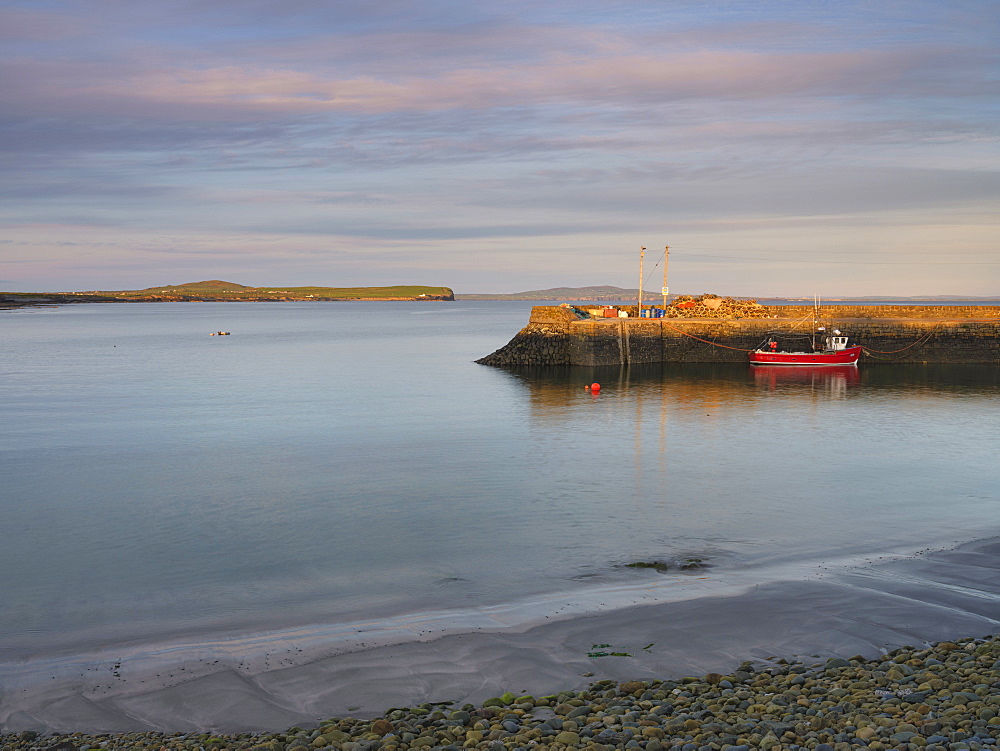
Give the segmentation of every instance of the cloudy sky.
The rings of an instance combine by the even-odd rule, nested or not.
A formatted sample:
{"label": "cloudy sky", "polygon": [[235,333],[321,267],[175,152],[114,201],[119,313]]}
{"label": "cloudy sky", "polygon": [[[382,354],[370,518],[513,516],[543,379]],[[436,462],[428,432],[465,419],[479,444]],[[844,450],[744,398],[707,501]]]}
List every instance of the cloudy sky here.
{"label": "cloudy sky", "polygon": [[355,286],[412,283],[452,286],[457,292],[507,292],[567,285],[637,285],[639,248],[646,245],[647,288],[658,290],[663,278],[655,259],[670,245],[669,284],[672,292],[747,295],[1000,294],[1000,54],[1000,5],[993,0],[483,0],[0,0],[0,290],[124,289],[217,278],[247,284]]}

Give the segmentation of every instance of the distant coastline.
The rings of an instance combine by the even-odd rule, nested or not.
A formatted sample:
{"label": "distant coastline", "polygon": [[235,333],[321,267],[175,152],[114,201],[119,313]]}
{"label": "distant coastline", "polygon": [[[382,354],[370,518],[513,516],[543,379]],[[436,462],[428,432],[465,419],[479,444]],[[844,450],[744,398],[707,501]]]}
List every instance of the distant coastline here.
{"label": "distant coastline", "polygon": [[262,302],[287,301],[450,301],[455,299],[451,288],[442,286],[402,285],[382,287],[297,287],[283,286],[251,287],[221,280],[210,280],[176,285],[166,285],[138,290],[96,291],[65,293],[0,293],[0,308],[14,308],[30,306],[88,303],[169,302]]}
{"label": "distant coastline", "polygon": [[[272,286],[252,287],[219,280],[211,280],[177,285],[166,285],[138,290],[63,292],[0,292],[0,309],[86,303],[157,302],[221,302],[344,301],[498,301],[631,302],[637,299],[639,290],[606,285],[583,287],[562,287],[511,293],[456,293],[449,287],[402,285],[382,287],[306,287]],[[970,303],[975,304],[1000,303],[1000,296],[933,295],[929,296],[848,296],[823,298],[823,304],[917,304]],[[812,297],[752,297],[762,304],[773,305],[812,303]],[[643,290],[642,299],[652,305],[660,303],[664,297],[659,291]],[[667,296],[668,302],[677,299],[677,294]]]}
{"label": "distant coastline", "polygon": [[[500,300],[581,302],[633,302],[637,300],[639,290],[609,286],[574,287],[563,287],[512,293],[455,293],[455,300]],[[948,302],[981,304],[1000,302],[1000,294],[992,296],[936,295],[932,296],[857,296],[823,297],[823,304],[851,304],[862,303],[877,304],[920,303],[937,304]],[[812,304],[813,297],[759,297],[737,296],[737,299],[753,299],[763,304]],[[642,297],[645,303],[655,305],[662,302],[663,296],[660,291],[643,290]],[[671,301],[682,295],[670,294],[666,298]]]}

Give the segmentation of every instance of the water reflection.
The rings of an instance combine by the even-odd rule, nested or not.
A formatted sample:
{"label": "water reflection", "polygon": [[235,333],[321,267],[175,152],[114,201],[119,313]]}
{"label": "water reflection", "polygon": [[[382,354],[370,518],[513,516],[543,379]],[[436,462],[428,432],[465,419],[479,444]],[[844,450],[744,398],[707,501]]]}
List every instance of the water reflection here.
{"label": "water reflection", "polygon": [[1000,385],[1000,368],[995,365],[979,364],[952,365],[946,364],[885,364],[869,363],[859,367],[863,385],[872,388],[890,388],[925,389],[937,392],[959,392],[967,394],[996,395]]}
{"label": "water reflection", "polygon": [[[969,395],[996,396],[1000,387],[1000,368],[989,365],[881,365],[805,367],[760,366],[732,363],[660,363],[642,365],[603,367],[532,367],[507,369],[507,373],[527,390],[532,410],[556,413],[578,404],[582,400],[620,399],[624,397],[663,398],[679,409],[747,404],[762,393],[825,399],[844,399],[852,394],[888,396],[897,391],[913,395],[915,391]],[[601,384],[601,391],[593,396],[585,387],[594,382]]]}
{"label": "water reflection", "polygon": [[822,393],[832,398],[842,398],[846,396],[848,388],[858,386],[861,382],[860,374],[857,366],[773,366],[760,365],[749,367],[755,384],[770,391],[776,391],[784,387],[797,388],[805,387],[814,392]]}
{"label": "water reflection", "polygon": [[[517,413],[525,415],[520,436],[526,492],[534,522],[563,562],[572,559],[579,572],[608,575],[606,566],[586,562],[596,538],[607,544],[613,563],[680,555],[702,556],[722,569],[756,563],[845,555],[855,550],[885,549],[885,528],[892,528],[895,544],[907,545],[904,536],[928,540],[953,518],[941,519],[943,498],[949,508],[962,508],[960,524],[979,524],[978,515],[995,513],[996,479],[989,453],[997,439],[996,422],[989,417],[1000,391],[996,367],[752,368],[748,363],[718,364],[667,364],[606,368],[533,368],[505,371]],[[865,481],[846,494],[842,488],[845,469]],[[864,530],[843,523],[843,518],[865,519]],[[596,398],[583,387],[595,381],[603,387]]]}

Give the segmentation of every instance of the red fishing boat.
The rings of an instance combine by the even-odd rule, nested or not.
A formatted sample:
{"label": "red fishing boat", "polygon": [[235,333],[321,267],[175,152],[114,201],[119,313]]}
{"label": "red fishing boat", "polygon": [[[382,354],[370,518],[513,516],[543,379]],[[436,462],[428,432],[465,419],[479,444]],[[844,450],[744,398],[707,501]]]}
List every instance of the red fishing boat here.
{"label": "red fishing boat", "polygon": [[[749,353],[750,365],[789,366],[855,366],[863,348],[859,345],[849,346],[848,337],[835,330],[832,335],[824,337],[825,341],[823,346],[817,345],[815,336],[800,335],[796,336],[778,332],[772,332],[761,346]],[[789,339],[797,340],[790,344]]]}

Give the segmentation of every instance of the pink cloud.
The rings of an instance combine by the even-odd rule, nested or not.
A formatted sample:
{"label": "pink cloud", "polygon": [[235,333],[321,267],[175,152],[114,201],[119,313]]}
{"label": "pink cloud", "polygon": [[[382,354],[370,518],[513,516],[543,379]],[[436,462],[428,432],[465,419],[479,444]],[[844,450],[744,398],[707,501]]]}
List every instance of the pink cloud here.
{"label": "pink cloud", "polygon": [[162,67],[133,70],[109,64],[21,60],[7,64],[11,108],[53,112],[68,109],[160,117],[175,112],[182,116],[241,117],[247,114],[343,112],[373,114],[461,109],[482,111],[501,106],[528,106],[563,102],[587,105],[651,106],[680,99],[760,99],[786,97],[874,94],[892,88],[894,93],[905,93],[907,77],[925,64],[928,58],[898,51],[882,52],[768,54],[749,52],[702,52],[668,55],[561,56],[551,61],[498,67],[468,67],[431,76],[339,76],[334,72],[232,65],[193,69]]}

